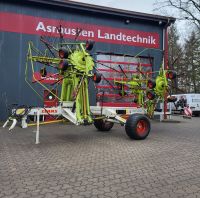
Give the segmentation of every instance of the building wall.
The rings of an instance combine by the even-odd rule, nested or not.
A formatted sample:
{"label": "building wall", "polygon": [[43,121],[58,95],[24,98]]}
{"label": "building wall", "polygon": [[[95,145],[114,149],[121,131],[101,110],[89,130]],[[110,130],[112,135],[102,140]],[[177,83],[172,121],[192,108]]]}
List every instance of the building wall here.
{"label": "building wall", "polygon": [[[65,24],[71,24],[75,26],[80,23],[84,29],[97,31],[98,28],[111,33],[113,32],[117,34],[121,30],[127,33],[133,31],[138,31],[141,35],[146,33],[152,35],[156,35],[158,38],[158,43],[152,48],[141,53],[142,56],[149,56],[154,58],[153,66],[153,70],[158,70],[161,64],[162,60],[163,38],[163,27],[157,24],[144,21],[134,20],[125,25],[124,18],[115,16],[99,14],[101,13],[82,11],[77,9],[56,7],[56,6],[45,5],[33,3],[19,3],[16,1],[8,1],[4,0],[0,2],[0,68],[1,79],[0,88],[0,120],[5,119],[7,115],[7,109],[8,105],[16,103],[17,104],[24,104],[34,106],[42,105],[42,103],[31,89],[26,85],[24,78],[25,65],[27,50],[27,44],[30,40],[38,47],[40,47],[39,39],[40,34],[46,34],[41,30],[33,32],[37,27],[32,27],[41,20],[47,20],[47,22],[59,26],[59,21],[65,21]],[[97,41],[93,50],[92,53],[100,52],[105,53],[125,54],[134,56],[146,48],[151,48],[151,46],[137,43],[132,44],[97,38],[93,38]],[[39,17],[37,20],[31,18],[30,23],[27,24],[28,16]],[[94,97],[91,97],[91,104],[95,103]],[[88,38],[86,37],[80,37],[80,39],[85,40]],[[69,39],[74,39],[72,35]],[[56,34],[52,34],[52,36],[57,36]],[[48,33],[50,37],[52,33]],[[12,14],[17,14],[16,17]]]}

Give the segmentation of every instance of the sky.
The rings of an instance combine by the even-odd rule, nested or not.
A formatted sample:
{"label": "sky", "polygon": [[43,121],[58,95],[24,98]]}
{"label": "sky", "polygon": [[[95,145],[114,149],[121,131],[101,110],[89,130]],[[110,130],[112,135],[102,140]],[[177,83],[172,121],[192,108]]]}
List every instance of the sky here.
{"label": "sky", "polygon": [[94,4],[104,6],[118,8],[128,10],[140,12],[147,13],[153,13],[153,2],[154,4],[155,0],[74,0],[72,1],[77,1],[85,3]]}
{"label": "sky", "polygon": [[[158,11],[153,11],[153,10],[155,7],[155,5],[154,5],[157,0],[71,0],[74,1],[85,3],[94,4],[104,6],[117,8],[122,9],[139,12],[152,14],[163,15],[169,15],[173,16],[177,14],[177,10],[173,10],[172,8],[166,8],[166,10]],[[190,28],[190,26],[187,26],[183,21],[181,22],[177,20],[176,21],[177,28],[180,36],[180,42],[183,42],[187,37],[187,33],[191,31]]]}

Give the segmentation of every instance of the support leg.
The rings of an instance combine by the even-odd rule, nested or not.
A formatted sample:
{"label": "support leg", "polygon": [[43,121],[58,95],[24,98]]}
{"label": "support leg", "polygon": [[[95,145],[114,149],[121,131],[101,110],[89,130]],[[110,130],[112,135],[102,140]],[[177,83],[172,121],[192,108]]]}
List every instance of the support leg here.
{"label": "support leg", "polygon": [[39,144],[40,143],[39,140],[39,128],[40,114],[39,110],[38,108],[37,115],[37,125],[36,136],[36,140],[35,144]]}

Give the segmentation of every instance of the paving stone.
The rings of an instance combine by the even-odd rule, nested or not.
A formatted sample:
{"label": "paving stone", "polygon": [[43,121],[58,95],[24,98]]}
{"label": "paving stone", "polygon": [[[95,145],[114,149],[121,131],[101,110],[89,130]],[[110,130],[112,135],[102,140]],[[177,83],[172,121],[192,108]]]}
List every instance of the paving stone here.
{"label": "paving stone", "polygon": [[200,198],[200,135],[199,126],[200,118],[193,118],[190,120],[180,120],[182,118],[174,118],[182,121],[179,123],[161,123],[153,121],[151,133],[147,139],[143,141],[132,141],[126,135],[123,127],[115,125],[111,131],[107,133],[98,132],[93,126],[78,126],[59,124],[40,127],[40,145],[34,145],[35,137],[34,128],[23,129],[16,127],[12,133],[8,133],[7,129],[0,128],[0,198],[77,198],[156,198],[191,198],[195,197]]}

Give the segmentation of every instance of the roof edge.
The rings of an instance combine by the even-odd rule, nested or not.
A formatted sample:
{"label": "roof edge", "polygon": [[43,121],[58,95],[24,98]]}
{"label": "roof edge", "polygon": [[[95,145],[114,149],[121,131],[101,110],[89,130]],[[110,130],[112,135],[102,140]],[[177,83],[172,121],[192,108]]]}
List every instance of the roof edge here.
{"label": "roof edge", "polygon": [[69,7],[80,10],[87,10],[89,11],[102,13],[110,15],[121,16],[125,17],[130,18],[140,19],[150,21],[160,21],[164,22],[169,25],[175,22],[176,19],[174,17],[170,17],[159,15],[150,14],[146,13],[132,11],[121,9],[102,6],[91,4],[84,3],[70,0],[47,0],[49,1],[43,0],[25,0],[27,1],[41,3],[49,5],[55,5],[65,7]]}

